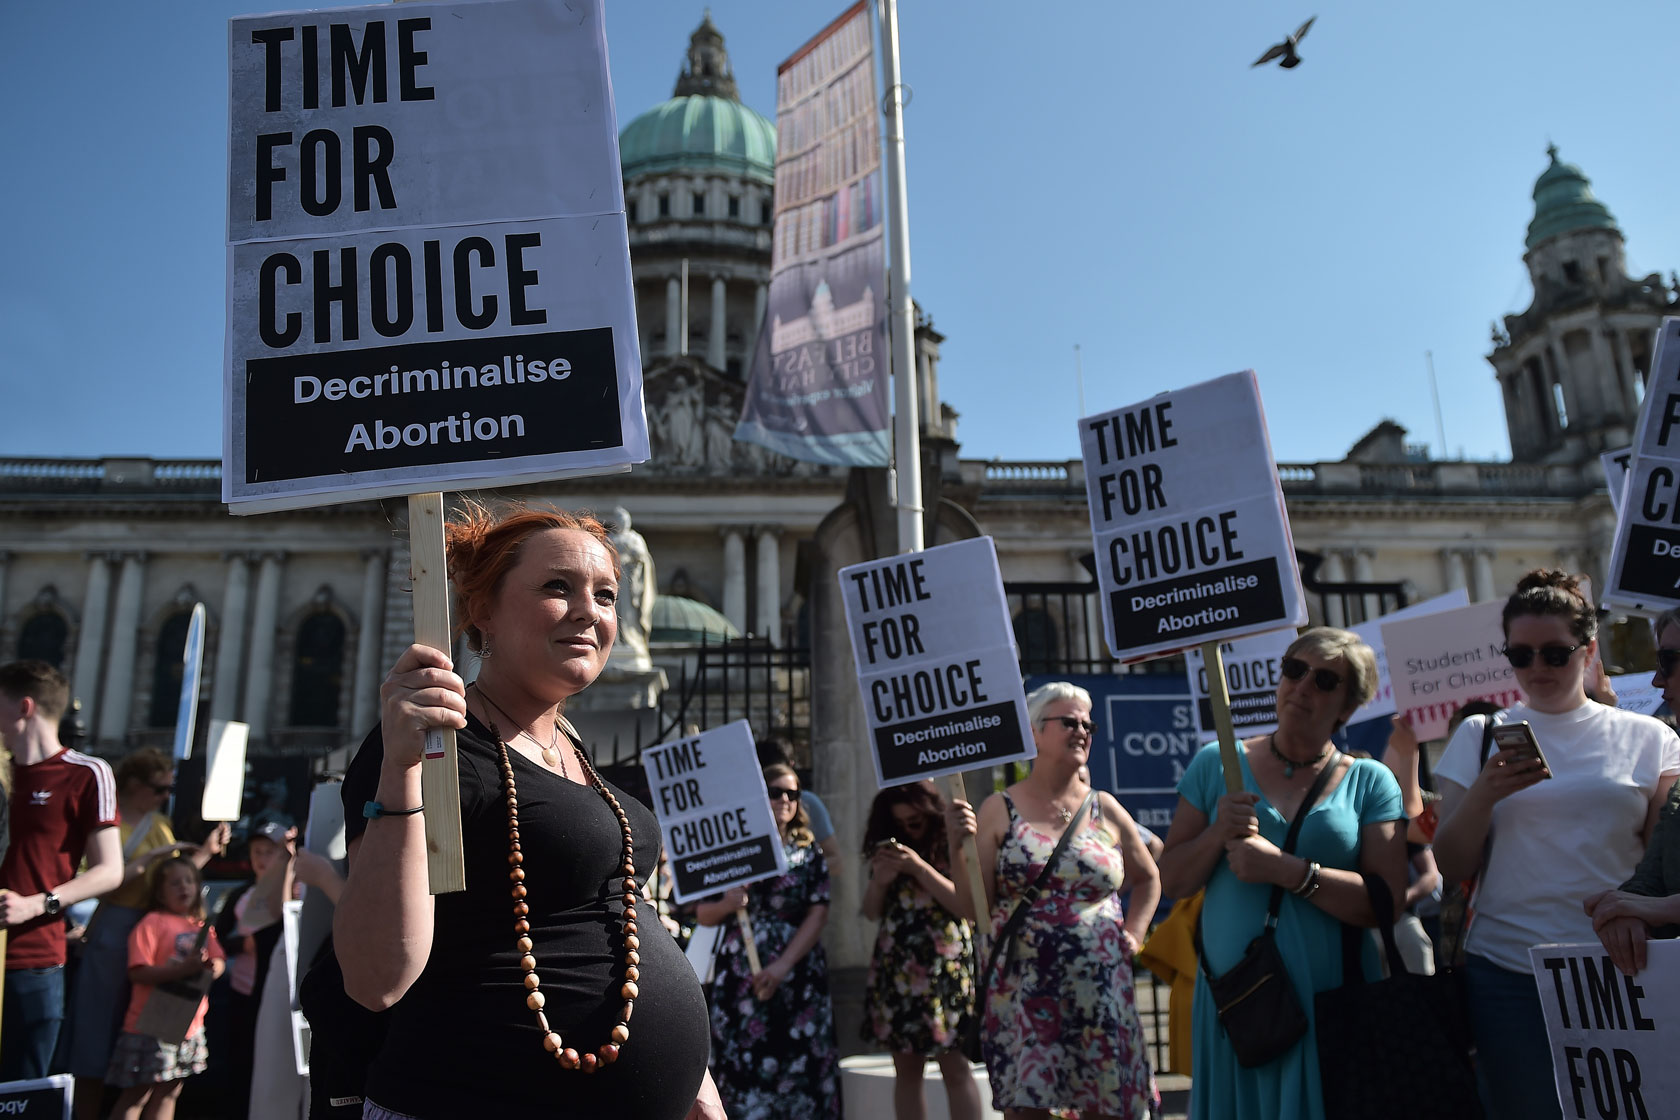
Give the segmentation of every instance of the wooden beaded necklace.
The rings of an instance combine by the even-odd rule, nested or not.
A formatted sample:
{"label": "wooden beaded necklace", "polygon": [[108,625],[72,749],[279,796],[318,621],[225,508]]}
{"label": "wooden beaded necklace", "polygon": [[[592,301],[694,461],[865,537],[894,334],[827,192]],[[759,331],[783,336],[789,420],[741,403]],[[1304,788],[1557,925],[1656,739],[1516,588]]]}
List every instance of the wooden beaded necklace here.
{"label": "wooden beaded necklace", "polygon": [[615,814],[623,834],[622,887],[625,980],[620,990],[624,1002],[619,1020],[609,1033],[609,1041],[592,1051],[567,1047],[559,1033],[552,1029],[546,1017],[532,940],[519,831],[517,788],[508,747],[492,721],[488,728],[497,741],[508,813],[510,878],[515,930],[528,1008],[534,1012],[543,1036],[543,1045],[562,1068],[592,1073],[616,1061],[629,1036],[628,1026],[639,991],[639,940],[635,909],[639,894],[634,875],[633,838],[627,814],[581,748],[574,742],[572,747],[588,780]]}

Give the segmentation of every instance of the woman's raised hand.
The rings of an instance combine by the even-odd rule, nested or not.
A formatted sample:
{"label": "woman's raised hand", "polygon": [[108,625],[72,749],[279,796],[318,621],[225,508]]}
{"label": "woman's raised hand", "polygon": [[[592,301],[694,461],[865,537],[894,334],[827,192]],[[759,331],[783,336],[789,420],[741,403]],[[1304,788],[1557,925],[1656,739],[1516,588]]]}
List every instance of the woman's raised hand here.
{"label": "woman's raised hand", "polygon": [[466,721],[465,687],[460,677],[453,672],[452,663],[447,655],[428,646],[412,644],[403,652],[381,686],[381,717],[386,765],[407,768],[420,764],[427,730],[438,728],[464,728]]}
{"label": "woman's raised hand", "polygon": [[953,800],[945,812],[945,820],[949,837],[959,844],[964,836],[972,836],[977,834],[977,819],[972,805],[965,800]]}

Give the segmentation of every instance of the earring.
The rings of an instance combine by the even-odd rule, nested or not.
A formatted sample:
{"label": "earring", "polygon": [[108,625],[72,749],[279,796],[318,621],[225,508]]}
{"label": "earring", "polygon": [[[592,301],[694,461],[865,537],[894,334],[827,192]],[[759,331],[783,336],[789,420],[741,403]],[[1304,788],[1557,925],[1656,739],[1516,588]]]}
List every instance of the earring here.
{"label": "earring", "polygon": [[481,636],[481,643],[478,651],[478,657],[482,660],[489,660],[492,656],[492,652],[490,639],[488,635]]}

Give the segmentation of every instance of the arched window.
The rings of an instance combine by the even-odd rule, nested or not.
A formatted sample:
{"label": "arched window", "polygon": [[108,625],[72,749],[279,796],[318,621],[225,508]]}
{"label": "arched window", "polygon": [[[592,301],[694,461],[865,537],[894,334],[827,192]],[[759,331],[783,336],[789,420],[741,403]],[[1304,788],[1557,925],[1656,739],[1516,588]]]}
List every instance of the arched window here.
{"label": "arched window", "polygon": [[63,615],[51,610],[45,610],[34,615],[24,624],[18,639],[17,655],[19,659],[38,659],[62,670],[65,661],[68,632],[68,624]]}
{"label": "arched window", "polygon": [[155,658],[148,726],[156,728],[174,727],[177,720],[184,669],[183,661],[187,636],[191,620],[191,610],[182,610],[168,617],[159,628],[155,649]]}
{"label": "arched window", "polygon": [[331,610],[320,610],[308,616],[299,627],[296,640],[288,724],[293,727],[335,727],[339,720],[339,703],[343,680],[345,625]]}
{"label": "arched window", "polygon": [[1066,671],[1056,655],[1058,647],[1056,626],[1049,613],[1044,608],[1024,608],[1015,618],[1013,628],[1024,674]]}

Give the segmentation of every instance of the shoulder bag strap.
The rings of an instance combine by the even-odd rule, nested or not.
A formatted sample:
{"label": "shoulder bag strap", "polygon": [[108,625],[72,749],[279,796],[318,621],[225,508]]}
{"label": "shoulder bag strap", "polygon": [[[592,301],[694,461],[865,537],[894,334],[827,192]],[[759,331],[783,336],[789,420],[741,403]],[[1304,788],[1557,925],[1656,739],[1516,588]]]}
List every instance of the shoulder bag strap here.
{"label": "shoulder bag strap", "polygon": [[145,814],[134,826],[127,841],[123,847],[122,856],[125,865],[138,854],[140,845],[149,833],[157,813],[153,811]]}
{"label": "shoulder bag strap", "polygon": [[[1002,927],[995,934],[985,968],[976,987],[976,1008],[983,1006],[991,977],[998,960],[1000,950],[1013,939],[1024,920],[1027,912],[1038,895],[1041,887],[1059,862],[1073,834],[1083,826],[1085,817],[1097,796],[1093,789],[1068,823],[1046,863]],[[977,900],[977,904],[983,904],[984,900]]]}

